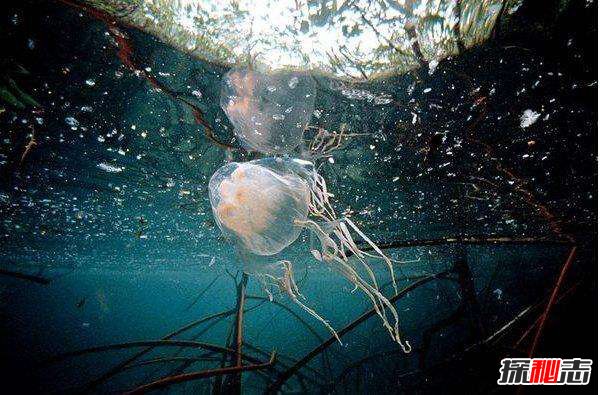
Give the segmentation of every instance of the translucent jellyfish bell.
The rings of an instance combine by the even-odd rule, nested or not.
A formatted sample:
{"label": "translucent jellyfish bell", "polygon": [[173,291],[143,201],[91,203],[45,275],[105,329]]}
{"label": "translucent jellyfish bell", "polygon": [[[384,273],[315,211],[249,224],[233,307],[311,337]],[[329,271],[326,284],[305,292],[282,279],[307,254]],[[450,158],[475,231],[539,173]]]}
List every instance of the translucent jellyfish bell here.
{"label": "translucent jellyfish bell", "polygon": [[315,82],[308,74],[296,72],[282,72],[274,74],[263,74],[257,71],[249,69],[233,69],[224,76],[221,92],[221,105],[234,127],[234,132],[246,148],[270,154],[280,154],[292,151],[302,143],[303,133],[309,122],[314,109],[315,93]]}
{"label": "translucent jellyfish bell", "polygon": [[302,229],[301,223],[307,220],[310,194],[306,182],[296,176],[276,173],[268,168],[251,162],[245,163],[231,163],[220,168],[212,177],[209,183],[210,200],[217,224],[225,235],[236,241],[238,246],[256,255],[273,255],[278,253],[297,239]]}

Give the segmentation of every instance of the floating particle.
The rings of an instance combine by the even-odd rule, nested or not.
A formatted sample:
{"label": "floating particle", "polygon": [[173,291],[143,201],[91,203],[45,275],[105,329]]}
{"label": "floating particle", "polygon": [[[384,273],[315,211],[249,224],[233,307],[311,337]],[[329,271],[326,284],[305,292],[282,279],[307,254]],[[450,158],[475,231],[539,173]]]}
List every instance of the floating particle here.
{"label": "floating particle", "polygon": [[124,169],[123,167],[115,166],[110,164],[104,163],[100,163],[96,166],[100,169],[109,173],[119,173],[123,171]]}
{"label": "floating particle", "polygon": [[496,296],[498,300],[500,300],[502,296],[503,292],[501,289],[495,289],[493,292]]}
{"label": "floating particle", "polygon": [[73,117],[67,117],[66,119],[65,117],[65,122],[70,126],[73,128],[77,128],[75,127],[79,126],[79,121]]}
{"label": "floating particle", "polygon": [[532,125],[537,121],[541,114],[529,109],[526,109],[521,116],[520,120],[520,124],[521,128],[526,128]]}
{"label": "floating particle", "polygon": [[432,75],[435,71],[436,70],[438,65],[439,65],[439,61],[434,59],[435,60],[431,60],[428,65],[429,69],[429,75]]}
{"label": "floating particle", "polygon": [[413,125],[416,124],[416,123],[418,119],[418,115],[416,113],[412,112],[411,111],[412,117],[412,123]]}

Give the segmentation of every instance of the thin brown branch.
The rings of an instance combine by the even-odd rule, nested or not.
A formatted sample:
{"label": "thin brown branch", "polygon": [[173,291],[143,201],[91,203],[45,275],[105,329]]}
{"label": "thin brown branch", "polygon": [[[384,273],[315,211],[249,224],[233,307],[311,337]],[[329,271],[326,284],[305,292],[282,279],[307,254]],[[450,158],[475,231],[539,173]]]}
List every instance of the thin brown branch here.
{"label": "thin brown branch", "polygon": [[202,297],[214,284],[218,279],[220,276],[218,275],[216,276],[215,276],[213,280],[192,300],[185,309],[185,311],[187,311],[197,303]]}
{"label": "thin brown branch", "polygon": [[[86,392],[89,392],[104,382],[117,374],[130,364],[153,350],[158,345],[153,344],[121,362],[88,384],[85,388]],[[168,340],[178,335],[203,323],[220,317],[225,317],[234,313],[235,309],[230,309],[230,310],[217,313],[210,315],[194,321],[168,334],[161,339],[164,341]]]}
{"label": "thin brown branch", "polygon": [[[297,373],[297,377],[304,380],[307,380],[319,385],[328,380],[323,372],[309,366],[306,366],[306,370],[309,371],[316,377],[323,381],[319,382],[316,378],[313,378],[299,372]],[[297,363],[297,359],[287,356],[279,354],[278,357],[277,366],[284,370],[289,368],[291,364]],[[265,357],[269,357],[270,353],[266,352],[251,344],[245,342],[245,347],[257,354]]]}
{"label": "thin brown branch", "polygon": [[170,376],[152,382],[138,387],[133,390],[125,393],[129,395],[142,394],[149,391],[167,387],[174,384],[211,377],[235,374],[239,374],[244,372],[262,369],[273,366],[275,359],[275,354],[273,351],[271,358],[268,362],[244,366],[237,366],[207,370]]}
{"label": "thin brown branch", "polygon": [[244,307],[246,295],[246,287],[248,280],[248,275],[245,273],[243,273],[241,282],[238,288],[238,302],[236,320],[236,366],[241,366],[242,364],[243,330]]}
{"label": "thin brown branch", "polygon": [[252,300],[256,300],[265,301],[273,304],[279,307],[287,312],[307,329],[317,340],[321,342],[324,340],[322,336],[318,334],[316,330],[302,318],[302,316],[298,314],[293,310],[287,306],[275,300],[270,300],[269,298],[260,296],[248,295],[245,299]]}
{"label": "thin brown branch", "polygon": [[213,128],[205,119],[204,114],[198,106],[191,102],[180,94],[170,89],[144,68],[140,66],[134,58],[134,54],[133,47],[128,37],[119,27],[121,23],[108,13],[98,9],[89,6],[76,0],[57,0],[60,2],[85,12],[91,17],[106,23],[109,32],[116,42],[118,47],[117,56],[123,64],[137,75],[142,77],[149,82],[152,87],[166,94],[172,98],[186,105],[190,110],[197,124],[203,126],[206,138],[218,147],[228,150],[238,149],[236,147],[218,139]]}
{"label": "thin brown branch", "polygon": [[572,247],[568,256],[562,267],[561,271],[553,289],[552,293],[549,299],[543,314],[542,314],[539,325],[529,352],[529,357],[531,358],[535,352],[545,325],[547,319],[549,315],[551,309],[553,305],[554,305],[562,283],[567,272],[571,265],[574,260],[577,248],[576,246]]}
{"label": "thin brown branch", "polygon": [[[126,369],[130,369],[137,368],[150,365],[166,363],[173,362],[189,362],[210,361],[214,361],[215,357],[204,356],[196,357],[191,357],[178,356],[174,357],[164,357],[151,359],[138,362],[127,366]],[[213,354],[212,352],[206,354],[210,355]]]}
{"label": "thin brown branch", "polygon": [[[541,313],[529,327],[515,343],[513,348],[517,349],[520,345],[538,325],[543,315]],[[580,284],[580,282],[578,282],[572,286],[566,291],[561,294],[556,300],[555,304],[557,304],[574,291]],[[535,307],[540,307],[541,303],[540,303]]]}
{"label": "thin brown branch", "polygon": [[[242,273],[241,280],[236,284],[237,292],[236,318],[233,329],[234,344],[230,344],[230,348],[235,349],[235,353],[231,359],[232,367],[242,367],[242,362],[243,332],[244,307],[246,299],[246,288],[248,280],[248,276],[246,273]],[[226,388],[225,392],[239,394],[241,393],[241,371],[235,374],[232,374],[226,382]]]}
{"label": "thin brown branch", "polygon": [[[574,236],[563,231],[561,221],[552,212],[548,206],[537,200],[534,194],[525,187],[526,183],[514,170],[509,167],[503,165],[499,160],[495,162],[495,167],[497,171],[509,177],[513,182],[515,190],[520,194],[523,199],[523,201],[535,209],[541,217],[547,221],[553,233],[560,238],[567,240],[573,244],[575,240]],[[495,157],[493,149],[491,145],[475,138],[468,138],[467,141],[473,142],[482,146],[487,155],[491,158]]]}
{"label": "thin brown branch", "polygon": [[[42,365],[46,365],[56,363],[66,359],[93,353],[142,347],[181,347],[198,348],[221,353],[226,353],[231,355],[235,355],[236,351],[226,347],[219,346],[214,344],[202,342],[183,340],[152,340],[150,341],[138,341],[106,345],[88,348],[65,353],[53,357],[43,362]],[[242,358],[253,363],[259,363],[256,358],[242,354]]]}

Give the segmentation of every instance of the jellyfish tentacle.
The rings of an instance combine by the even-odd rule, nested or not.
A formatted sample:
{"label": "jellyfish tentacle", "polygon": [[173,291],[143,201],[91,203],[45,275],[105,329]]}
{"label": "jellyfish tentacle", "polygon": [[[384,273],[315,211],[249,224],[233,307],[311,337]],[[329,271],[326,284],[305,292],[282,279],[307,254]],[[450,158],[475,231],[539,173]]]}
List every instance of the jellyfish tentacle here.
{"label": "jellyfish tentacle", "polygon": [[[378,316],[382,319],[383,325],[388,331],[393,339],[402,346],[402,340],[399,331],[399,317],[395,308],[376,286],[371,285],[360,276],[348,260],[344,260],[335,249],[338,246],[332,241],[330,236],[314,221],[308,220],[305,223],[307,227],[314,231],[320,239],[325,253],[323,254],[325,263],[334,261],[337,264],[331,265],[336,269],[349,281],[357,288],[367,295],[372,302]],[[329,253],[326,249],[326,245],[334,246],[334,253]],[[387,311],[389,311],[393,318],[393,325],[390,321]]]}
{"label": "jellyfish tentacle", "polygon": [[[374,273],[368,264],[366,263],[361,255],[356,255],[356,251],[360,251],[357,247],[352,238],[347,228],[343,222],[340,222],[339,226],[339,230],[336,230],[336,235],[340,241],[341,246],[347,246],[349,250],[354,253],[358,261],[362,263],[365,269],[371,278],[374,286],[378,289],[378,284]],[[343,259],[348,260],[344,252]]]}
{"label": "jellyfish tentacle", "polygon": [[391,261],[372,240],[361,231],[355,224],[352,220],[348,218],[344,218],[344,221],[350,225],[354,230],[363,240],[369,244],[369,245],[378,255],[369,254],[359,249],[350,237],[350,241],[356,249],[361,255],[365,255],[381,259],[385,262],[388,267],[391,276],[392,282],[395,292],[398,292],[393,267]]}
{"label": "jellyfish tentacle", "polygon": [[[399,318],[394,307],[388,299],[376,289],[364,281],[352,267],[351,265],[336,257],[335,259],[338,264],[334,266],[339,272],[351,282],[355,284],[360,289],[371,299],[377,315],[382,319],[383,326],[387,329],[394,341],[402,345],[399,330]],[[395,323],[391,324],[386,314],[386,310],[391,311]],[[386,305],[387,309],[382,309],[381,304]]]}
{"label": "jellyfish tentacle", "polygon": [[[399,329],[399,316],[395,308],[381,292],[373,271],[366,261],[367,258],[383,259],[391,275],[394,289],[397,293],[397,286],[391,259],[385,255],[369,237],[364,234],[353,221],[348,218],[338,219],[328,197],[333,195],[329,193],[324,178],[314,171],[310,174],[310,194],[309,211],[312,216],[322,219],[332,225],[332,232],[326,232],[315,222],[311,220],[304,221],[306,225],[320,238],[322,251],[321,256],[325,262],[335,262],[334,267],[357,288],[364,292],[371,300],[377,314],[392,337],[402,348],[404,352],[410,352],[410,344],[403,341]],[[350,262],[346,253],[346,249],[354,255],[364,268],[372,283],[371,284],[361,277]],[[372,254],[361,250],[356,244],[348,226],[374,250],[376,254]],[[332,235],[336,238],[337,242],[333,240]]]}
{"label": "jellyfish tentacle", "polygon": [[[370,278],[371,279],[373,288],[379,290],[379,286],[375,275],[372,269],[362,257],[354,252],[354,255],[358,261],[362,266],[365,270]],[[341,231],[335,231],[336,235],[340,240],[340,245],[347,245],[350,251],[355,251],[352,247],[344,237],[344,235],[339,233]],[[382,311],[385,311],[385,308],[382,302],[378,300]],[[345,262],[349,262],[348,258],[344,256],[340,258],[342,258]]]}
{"label": "jellyfish tentacle", "polygon": [[330,323],[312,309],[301,302],[298,298],[300,294],[299,290],[294,278],[292,263],[284,260],[279,262],[281,264],[284,271],[282,278],[278,279],[280,285],[287,293],[294,303],[295,303],[305,311],[323,324],[334,336],[341,345],[343,345],[337,333]]}
{"label": "jellyfish tentacle", "polygon": [[267,295],[270,302],[273,302],[274,298],[272,293],[266,281],[265,280],[265,276],[257,276],[259,280],[260,285],[263,290]]}
{"label": "jellyfish tentacle", "polygon": [[[391,276],[394,289],[397,293],[397,285],[392,264],[390,258],[385,255],[374,242],[359,229],[353,221],[348,218],[343,218],[340,222],[340,227],[345,234],[352,248],[353,253],[359,257],[368,256],[383,260],[388,267]],[[317,173],[313,171],[314,188],[311,188],[311,196],[315,209],[314,214],[320,215],[323,211],[328,213],[328,220],[335,220],[336,216],[328,198],[331,194],[327,192],[327,188],[324,178]],[[352,228],[378,255],[371,254],[363,251],[358,248],[350,234],[345,227],[344,222],[348,223]]]}
{"label": "jellyfish tentacle", "polygon": [[[362,259],[360,255],[357,256],[355,252],[355,256],[359,262],[360,262],[370,278],[372,282],[372,284],[375,289],[379,289],[378,283],[375,275],[373,271],[366,261]],[[335,233],[337,237],[340,241],[340,246],[347,246],[350,251],[354,250],[353,248],[344,235],[344,231],[337,230],[333,233]],[[346,262],[350,261],[342,250],[340,258]],[[382,310],[385,308],[381,305]],[[343,223],[339,224],[343,226]]]}

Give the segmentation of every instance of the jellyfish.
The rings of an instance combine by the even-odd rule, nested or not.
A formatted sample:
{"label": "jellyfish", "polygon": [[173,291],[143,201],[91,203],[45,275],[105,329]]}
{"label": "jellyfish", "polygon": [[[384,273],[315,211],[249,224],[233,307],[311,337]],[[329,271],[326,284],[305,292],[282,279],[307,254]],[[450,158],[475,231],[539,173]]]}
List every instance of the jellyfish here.
{"label": "jellyfish", "polygon": [[[308,229],[319,243],[310,251],[315,259],[329,265],[369,298],[382,322],[392,338],[408,353],[411,348],[409,342],[404,339],[399,330],[399,316],[394,306],[381,292],[373,270],[368,263],[372,259],[383,261],[390,273],[393,286],[397,291],[392,261],[360,229],[351,219],[338,217],[331,204],[330,197],[325,180],[316,171],[313,163],[305,160],[288,158],[265,158],[242,163],[233,162],[225,165],[216,171],[209,182],[209,196],[215,220],[225,237],[230,240],[245,259],[250,262],[252,274],[257,275],[270,297],[269,284],[275,285],[289,296],[291,300],[326,326],[341,343],[335,329],[315,311],[305,304],[294,276],[294,264],[289,260],[280,258],[285,249],[298,238],[303,229]],[[356,237],[368,244],[372,252],[362,251],[355,241]],[[277,262],[260,267],[264,257],[274,257]]]}
{"label": "jellyfish", "polygon": [[269,154],[281,154],[291,152],[302,143],[303,133],[309,122],[314,109],[315,91],[315,82],[308,74],[297,72],[283,72],[268,74],[264,74],[252,69],[232,69],[224,76],[221,93],[221,106],[234,127],[234,133],[245,148]]}

